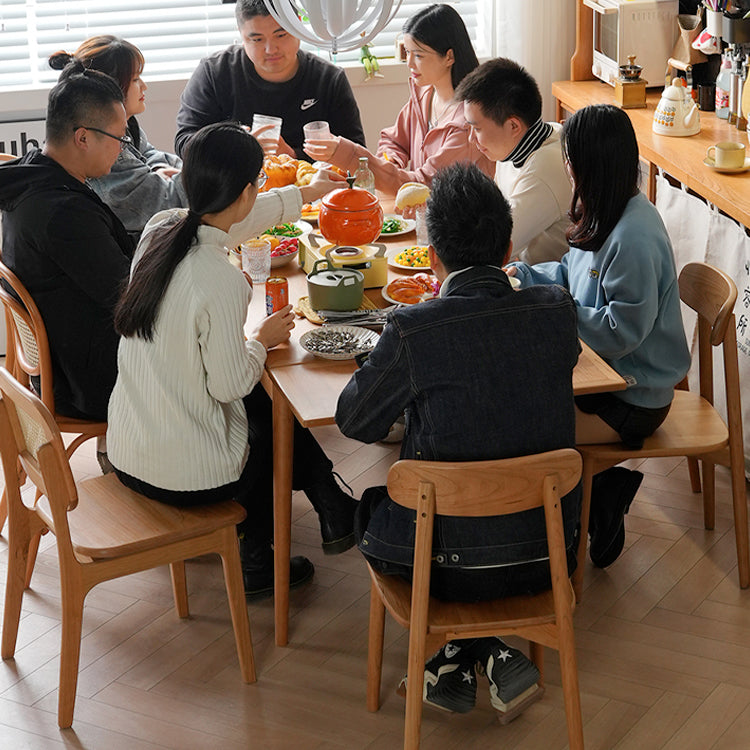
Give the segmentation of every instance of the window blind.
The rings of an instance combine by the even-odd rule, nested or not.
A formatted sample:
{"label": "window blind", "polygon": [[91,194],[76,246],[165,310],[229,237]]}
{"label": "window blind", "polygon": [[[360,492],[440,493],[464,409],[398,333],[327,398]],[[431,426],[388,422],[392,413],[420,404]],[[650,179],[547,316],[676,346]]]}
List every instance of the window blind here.
{"label": "window blind", "polygon": [[[47,62],[49,55],[59,50],[73,52],[85,38],[98,34],[112,34],[126,39],[142,50],[146,61],[145,78],[181,78],[189,76],[201,58],[239,40],[233,4],[222,4],[220,0],[111,0],[105,3],[100,0],[2,0],[0,6],[0,87],[18,87],[54,83],[59,73],[50,69]],[[373,53],[380,58],[394,57],[396,39],[406,19],[425,5],[425,0],[404,0],[393,20],[373,41]],[[481,4],[489,4],[492,0],[459,0],[453,5],[459,9],[479,55],[487,54],[489,50],[480,18]],[[360,59],[358,51],[338,54],[335,62],[343,62]],[[327,57],[326,53],[304,45],[309,50]]]}

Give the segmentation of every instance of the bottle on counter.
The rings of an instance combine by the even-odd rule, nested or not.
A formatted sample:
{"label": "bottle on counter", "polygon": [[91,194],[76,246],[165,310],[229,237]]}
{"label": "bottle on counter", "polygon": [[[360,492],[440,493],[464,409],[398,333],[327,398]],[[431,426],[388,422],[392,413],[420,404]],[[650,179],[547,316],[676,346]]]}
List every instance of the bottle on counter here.
{"label": "bottle on counter", "polygon": [[729,47],[722,55],[721,66],[716,80],[715,97],[715,113],[717,117],[724,119],[728,119],[730,114],[729,97],[732,84],[732,62]]}
{"label": "bottle on counter", "polygon": [[368,191],[374,195],[375,193],[375,180],[373,172],[369,169],[369,162],[367,157],[359,157],[359,165],[354,175],[354,187],[360,188]]}

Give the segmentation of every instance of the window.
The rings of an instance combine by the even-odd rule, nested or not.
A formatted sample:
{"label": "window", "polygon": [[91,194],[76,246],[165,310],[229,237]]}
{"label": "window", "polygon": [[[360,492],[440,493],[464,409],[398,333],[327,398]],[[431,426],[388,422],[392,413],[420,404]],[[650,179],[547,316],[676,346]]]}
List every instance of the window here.
{"label": "window", "polygon": [[[141,49],[146,60],[146,78],[187,78],[201,58],[238,40],[233,5],[214,0],[46,0],[1,0],[0,6],[0,87],[24,87],[49,84],[57,80],[58,72],[50,69],[47,63],[49,55],[59,50],[73,52],[85,38],[102,33],[113,34],[129,40]],[[390,25],[373,40],[373,51],[379,57],[393,57],[396,39],[406,18],[425,5],[425,0],[404,0]],[[489,53],[489,44],[481,36],[487,32],[487,24],[480,24],[478,9],[482,3],[491,3],[491,0],[458,0],[463,18],[480,55]],[[337,55],[336,61],[359,60],[357,51]]]}

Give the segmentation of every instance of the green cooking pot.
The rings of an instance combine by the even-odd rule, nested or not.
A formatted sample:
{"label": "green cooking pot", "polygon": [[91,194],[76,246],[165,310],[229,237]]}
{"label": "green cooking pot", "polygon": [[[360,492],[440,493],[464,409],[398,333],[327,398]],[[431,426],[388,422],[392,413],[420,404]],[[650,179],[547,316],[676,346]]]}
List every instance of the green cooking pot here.
{"label": "green cooking pot", "polygon": [[334,267],[327,259],[319,259],[314,264],[312,272],[307,276],[308,295],[311,307],[315,310],[349,311],[358,309],[362,302],[364,290],[364,275],[356,269]]}

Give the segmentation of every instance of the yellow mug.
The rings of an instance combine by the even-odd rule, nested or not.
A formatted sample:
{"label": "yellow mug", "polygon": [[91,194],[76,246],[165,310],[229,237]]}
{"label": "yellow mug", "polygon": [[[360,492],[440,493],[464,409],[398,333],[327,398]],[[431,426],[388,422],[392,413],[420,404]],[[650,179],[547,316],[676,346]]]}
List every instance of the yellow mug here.
{"label": "yellow mug", "polygon": [[708,148],[706,154],[707,158],[714,162],[715,166],[719,168],[726,168],[731,169],[743,167],[745,162],[745,145],[737,142],[721,142]]}

